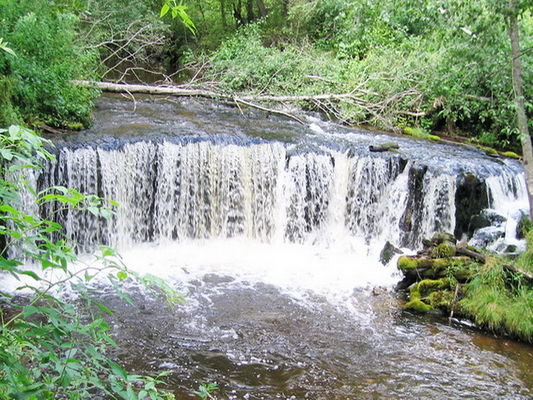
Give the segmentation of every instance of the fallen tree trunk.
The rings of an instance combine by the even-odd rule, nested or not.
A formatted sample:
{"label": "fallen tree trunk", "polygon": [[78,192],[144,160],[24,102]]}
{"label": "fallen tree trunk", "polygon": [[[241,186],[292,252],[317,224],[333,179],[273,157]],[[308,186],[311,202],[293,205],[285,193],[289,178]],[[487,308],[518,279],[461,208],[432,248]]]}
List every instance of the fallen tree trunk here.
{"label": "fallen tree trunk", "polygon": [[[99,89],[106,92],[125,93],[158,94],[180,96],[203,97],[230,100],[236,99],[232,96],[217,92],[208,90],[187,88],[182,86],[165,86],[134,84],[122,84],[107,82],[103,82],[80,80],[76,80],[72,82],[79,86]],[[340,94],[299,95],[289,96],[256,95],[240,96],[237,98],[245,101],[252,100],[259,100],[277,102],[287,102],[310,101],[350,99],[358,99],[353,93],[342,93]]]}
{"label": "fallen tree trunk", "polygon": [[[395,110],[393,105],[399,103],[402,98],[421,94],[417,91],[408,90],[396,95],[376,101],[368,99],[368,92],[360,88],[348,93],[342,93],[307,95],[286,95],[282,96],[268,95],[250,95],[236,96],[215,91],[187,86],[162,86],[138,84],[122,84],[107,82],[101,82],[81,80],[75,80],[74,84],[82,87],[93,88],[108,92],[126,93],[131,96],[135,93],[180,96],[201,97],[245,105],[275,114],[281,115],[303,123],[299,118],[289,113],[257,104],[257,102],[268,103],[288,103],[309,102],[335,119],[348,123],[350,122],[344,119],[341,109],[335,103],[343,103],[357,108],[365,118],[374,118],[390,129],[395,130],[394,124],[385,115],[392,113],[399,115],[408,115],[417,117],[425,115],[425,112],[405,110]],[[360,120],[359,123],[364,123],[370,120]]]}
{"label": "fallen tree trunk", "polygon": [[217,92],[199,89],[193,89],[176,86],[162,86],[135,84],[119,84],[107,82],[103,82],[75,80],[73,84],[84,87],[99,89],[103,91],[117,93],[126,93],[130,95],[134,93],[143,94],[169,95],[176,96],[199,97],[221,100],[229,102],[240,103],[250,107],[289,118],[295,120],[301,124],[305,124],[301,119],[289,113],[282,111],[269,108],[253,103],[249,101],[260,97],[252,96],[245,96],[237,97],[223,94]]}

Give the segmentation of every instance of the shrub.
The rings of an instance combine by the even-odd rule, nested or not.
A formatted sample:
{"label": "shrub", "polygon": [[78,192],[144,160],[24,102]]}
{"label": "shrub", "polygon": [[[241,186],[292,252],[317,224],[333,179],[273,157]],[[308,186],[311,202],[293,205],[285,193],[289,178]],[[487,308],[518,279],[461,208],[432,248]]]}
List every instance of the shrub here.
{"label": "shrub", "polygon": [[70,80],[77,79],[91,78],[96,65],[96,53],[81,49],[77,43],[76,32],[78,18],[72,14],[56,10],[50,2],[39,0],[32,0],[24,2],[9,0],[0,3],[0,13],[2,20],[0,27],[0,36],[6,40],[16,55],[0,53],[0,85],[10,89],[0,93],[0,103],[7,105],[7,111],[0,112],[0,124],[5,125],[22,119],[35,126],[43,123],[58,127],[68,128],[77,125],[88,126],[91,122],[92,101],[97,94],[95,90],[76,87]]}

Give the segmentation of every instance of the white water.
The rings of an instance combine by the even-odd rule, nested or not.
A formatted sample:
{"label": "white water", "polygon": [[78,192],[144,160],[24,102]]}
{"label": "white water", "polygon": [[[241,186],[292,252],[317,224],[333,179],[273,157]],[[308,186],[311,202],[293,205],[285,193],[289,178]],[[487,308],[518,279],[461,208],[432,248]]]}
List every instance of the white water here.
{"label": "white water", "polygon": [[[499,223],[494,226],[481,229],[480,232],[501,236],[490,244],[489,249],[493,251],[504,251],[510,245],[516,246],[517,250],[521,251],[525,249],[525,241],[517,239],[517,227],[521,217],[528,214],[528,199],[524,173],[516,174],[511,174],[506,171],[502,171],[500,175],[487,177],[486,181],[489,200],[489,208],[487,211],[503,217],[503,222]],[[479,244],[475,236],[471,242],[474,246]]]}
{"label": "white water", "polygon": [[[456,177],[449,173],[424,170],[419,188],[410,188],[411,173],[415,167],[413,162],[402,163],[399,157],[350,156],[346,153],[324,148],[314,152],[296,152],[295,146],[276,143],[246,145],[219,144],[203,141],[191,143],[149,142],[126,143],[120,149],[86,148],[60,150],[57,165],[51,166],[44,176],[43,185],[62,185],[115,200],[121,205],[112,221],[98,220],[87,213],[69,209],[60,219],[68,235],[76,239],[80,250],[89,251],[99,243],[108,244],[120,250],[128,267],[141,273],[149,272],[174,282],[193,282],[206,274],[229,275],[237,282],[273,284],[298,299],[313,295],[323,296],[335,304],[345,304],[355,289],[393,285],[398,279],[393,265],[385,267],[378,262],[379,253],[387,240],[400,247],[416,248],[423,239],[438,231],[454,232]],[[486,179],[493,207],[498,213],[520,206],[525,196],[522,175],[504,174]],[[508,222],[509,238],[517,227]]]}
{"label": "white water", "polygon": [[[208,142],[182,144],[137,142],[116,150],[86,148],[73,151],[65,149],[60,152],[57,175],[52,170],[47,175],[62,177],[49,183],[73,187],[88,192],[100,191],[103,197],[115,200],[121,205],[116,217],[109,223],[89,219],[76,212],[69,212],[62,222],[84,250],[101,241],[124,250],[136,244],[149,241],[244,237],[266,243],[327,243],[343,240],[345,236],[383,243],[388,240],[398,245],[416,246],[422,238],[440,230],[454,231],[454,176],[443,174],[426,176],[421,216],[424,222],[410,215],[420,234],[406,242],[402,219],[406,212],[410,163],[402,169],[399,158],[349,157],[344,153],[326,149],[319,153],[312,152],[291,154],[291,148],[278,143],[243,146],[233,145],[219,145]],[[101,175],[96,182],[98,166]]]}

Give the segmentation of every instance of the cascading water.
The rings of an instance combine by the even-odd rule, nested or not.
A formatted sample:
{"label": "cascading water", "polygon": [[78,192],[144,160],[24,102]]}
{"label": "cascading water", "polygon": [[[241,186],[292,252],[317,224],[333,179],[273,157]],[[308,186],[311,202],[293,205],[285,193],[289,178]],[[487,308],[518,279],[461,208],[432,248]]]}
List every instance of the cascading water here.
{"label": "cascading water", "polygon": [[[78,244],[78,251],[91,251],[98,243],[119,247],[127,266],[141,273],[150,271],[175,287],[187,298],[186,304],[167,311],[159,301],[130,287],[140,306],[118,304],[112,294],[104,301],[118,312],[110,318],[122,350],[115,355],[129,370],[155,374],[170,369],[169,385],[179,398],[194,398],[189,391],[201,381],[218,381],[224,398],[270,399],[275,398],[319,399],[422,398],[528,398],[533,390],[533,379],[527,372],[530,365],[530,350],[519,347],[512,358],[487,339],[453,327],[398,314],[399,305],[393,296],[372,296],[367,289],[397,283],[394,265],[382,266],[377,257],[385,241],[413,250],[419,247],[423,238],[441,230],[493,244],[495,240],[514,242],[517,218],[526,201],[522,168],[516,161],[496,161],[474,150],[454,145],[440,145],[396,137],[401,153],[370,154],[367,146],[392,140],[386,137],[313,121],[313,130],[251,112],[244,118],[229,109],[202,102],[181,104],[138,101],[137,112],[128,111],[128,103],[105,97],[94,129],[57,141],[57,161],[34,178],[39,189],[58,184],[111,199],[121,204],[112,220],[105,220],[74,210],[60,211],[55,217]],[[50,204],[40,210],[44,217],[53,216],[54,208]],[[487,240],[483,229],[495,229],[501,232]]]}
{"label": "cascading water", "polygon": [[[95,192],[121,204],[116,216],[110,222],[100,221],[78,212],[70,211],[60,218],[67,231],[85,250],[100,242],[125,249],[135,244],[150,241],[242,237],[267,242],[319,243],[332,240],[329,234],[350,235],[368,242],[389,240],[398,245],[416,247],[420,239],[440,230],[454,231],[455,178],[445,173],[426,172],[422,184],[423,196],[417,216],[408,215],[409,179],[411,164],[398,157],[383,158],[366,156],[358,157],[323,148],[321,152],[293,153],[293,146],[276,143],[266,143],[243,145],[213,143],[206,141],[183,143],[138,141],[115,149],[107,149],[87,147],[74,150],[67,148],[60,149],[57,164],[51,165],[42,182],[47,185],[72,187],[84,192]],[[406,218],[418,237],[407,237],[404,227]]]}

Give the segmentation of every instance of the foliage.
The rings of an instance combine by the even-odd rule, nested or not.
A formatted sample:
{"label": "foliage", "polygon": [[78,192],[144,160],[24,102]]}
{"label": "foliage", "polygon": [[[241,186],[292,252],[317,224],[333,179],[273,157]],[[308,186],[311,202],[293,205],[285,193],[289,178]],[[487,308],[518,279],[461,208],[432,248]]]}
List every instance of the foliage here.
{"label": "foliage", "polygon": [[[489,259],[476,276],[466,286],[465,296],[459,303],[462,312],[469,316],[478,324],[496,332],[503,333],[516,337],[528,342],[533,342],[533,288],[531,284],[526,282],[520,275],[508,271],[503,266],[508,260],[493,257]],[[523,271],[533,272],[533,230],[528,235],[528,249],[520,255],[515,265]]]}
{"label": "foliage", "polygon": [[7,40],[17,57],[4,53],[0,53],[0,85],[10,89],[0,94],[0,103],[9,105],[11,113],[0,113],[0,124],[8,124],[23,119],[32,125],[46,124],[66,128],[90,124],[91,118],[92,100],[97,93],[95,91],[77,87],[71,83],[71,79],[90,78],[95,66],[95,53],[90,51],[82,51],[76,42],[78,18],[73,13],[56,10],[52,3],[42,0],[31,0],[23,2],[11,0],[7,0],[0,3],[1,22],[0,27],[0,36]]}
{"label": "foliage", "polygon": [[171,15],[173,19],[179,18],[187,29],[188,29],[194,34],[196,33],[196,29],[195,25],[189,16],[186,11],[187,7],[181,3],[177,4],[176,0],[165,0],[165,1],[161,9],[160,16],[162,18],[170,11]]}
{"label": "foliage", "polygon": [[[106,348],[114,343],[103,314],[112,312],[94,296],[89,285],[99,275],[107,273],[107,278],[114,284],[132,276],[112,249],[103,246],[95,256],[94,263],[77,263],[72,244],[61,234],[62,226],[31,212],[33,205],[57,201],[64,206],[103,217],[111,217],[107,202],[93,195],[85,196],[74,190],[57,187],[36,194],[30,184],[32,171],[40,168],[42,163],[53,161],[53,156],[45,149],[50,143],[31,132],[16,125],[0,132],[0,162],[5,173],[0,179],[0,265],[4,281],[10,276],[15,279],[24,295],[14,297],[8,293],[0,292],[0,398],[32,399],[83,399],[98,396],[126,399],[169,399],[173,396],[160,391],[155,386],[160,383],[160,376],[155,378],[129,374],[118,364],[106,356]],[[74,304],[56,295],[68,289],[76,296]],[[52,235],[61,235],[61,240],[52,240]],[[158,284],[153,278],[149,283]],[[27,201],[33,197],[36,203]]]}
{"label": "foliage", "polygon": [[[206,38],[208,30],[219,38],[229,35],[209,57],[200,58],[198,63],[206,82],[220,82],[225,90],[274,95],[304,95],[322,93],[355,93],[360,105],[342,103],[331,105],[335,110],[334,117],[353,124],[367,123],[387,128],[410,126],[422,128],[426,131],[440,131],[480,138],[482,144],[517,150],[519,143],[515,120],[509,59],[509,40],[506,33],[505,13],[491,0],[483,0],[478,2],[419,0],[385,1],[381,2],[345,0],[307,1],[291,1],[285,19],[280,18],[281,1],[269,1],[270,15],[258,22],[249,23],[234,32],[231,26],[221,33],[221,20],[216,20],[218,10],[200,12],[196,3],[191,3],[191,13],[198,17],[199,42],[210,46],[217,40]],[[533,18],[525,5],[521,18],[525,88],[533,84],[533,53],[527,50],[532,46]],[[530,93],[526,93],[526,107],[529,113],[533,108]],[[317,109],[317,104],[307,103],[306,108]],[[202,26],[203,21],[209,21],[208,26]]]}

